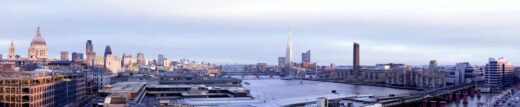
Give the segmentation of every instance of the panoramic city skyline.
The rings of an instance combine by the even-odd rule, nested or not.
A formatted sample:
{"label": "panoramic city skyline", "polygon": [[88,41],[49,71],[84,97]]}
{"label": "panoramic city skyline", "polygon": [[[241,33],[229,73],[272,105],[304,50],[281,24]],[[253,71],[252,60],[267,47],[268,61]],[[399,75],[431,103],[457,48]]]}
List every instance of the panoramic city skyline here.
{"label": "panoramic city skyline", "polygon": [[[0,1],[0,15],[8,17],[0,17],[0,53],[6,58],[8,53],[10,42],[14,40],[18,55],[26,56],[31,39],[36,33],[36,27],[40,24],[42,36],[46,39],[49,50],[49,57],[58,59],[61,51],[78,52],[84,53],[84,45],[87,40],[92,40],[95,52],[102,53],[106,45],[110,45],[114,54],[120,56],[124,53],[134,55],[141,51],[149,58],[156,58],[158,54],[163,54],[167,57],[176,60],[184,58],[221,64],[248,63],[266,62],[275,66],[278,57],[285,56],[285,51],[289,26],[292,25],[293,41],[293,61],[301,61],[301,53],[308,50],[312,50],[312,60],[321,65],[333,63],[340,65],[352,65],[352,43],[356,41],[361,44],[361,65],[368,65],[394,62],[416,65],[427,65],[429,60],[435,59],[442,65],[453,64],[466,61],[481,65],[486,63],[489,57],[504,57],[513,63],[520,63],[520,57],[516,56],[520,51],[515,49],[516,44],[515,40],[520,38],[515,30],[520,22],[513,20],[520,16],[514,14],[519,8],[513,5],[515,1],[490,3],[479,1],[472,1],[473,5],[463,2],[449,2],[451,3],[416,1],[395,1],[376,4],[370,2],[356,1],[295,1],[272,1],[238,2],[229,0],[227,1],[203,1],[140,2],[131,1],[127,2],[109,1],[105,3],[94,1],[14,2]],[[407,4],[399,4],[404,2],[414,2]]]}
{"label": "panoramic city skyline", "polygon": [[0,107],[180,107],[203,106],[234,107],[515,107],[520,107],[520,52],[517,48],[519,37],[520,1],[448,0],[320,0],[122,0],[60,0],[56,1],[0,1],[0,70]]}

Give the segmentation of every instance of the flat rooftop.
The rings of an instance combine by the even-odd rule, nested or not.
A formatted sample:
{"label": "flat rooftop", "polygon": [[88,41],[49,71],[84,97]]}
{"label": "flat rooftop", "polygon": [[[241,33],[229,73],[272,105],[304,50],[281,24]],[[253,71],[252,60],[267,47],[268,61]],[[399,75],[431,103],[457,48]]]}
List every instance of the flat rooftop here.
{"label": "flat rooftop", "polygon": [[117,91],[115,92],[119,91],[132,92],[136,92],[140,90],[146,83],[144,82],[121,82],[111,85],[109,85],[110,89],[107,91]]}
{"label": "flat rooftop", "polygon": [[41,71],[24,71],[22,72],[0,72],[0,80],[32,80],[40,78],[45,78],[56,77],[70,75],[74,75],[74,73],[67,73],[59,72]]}

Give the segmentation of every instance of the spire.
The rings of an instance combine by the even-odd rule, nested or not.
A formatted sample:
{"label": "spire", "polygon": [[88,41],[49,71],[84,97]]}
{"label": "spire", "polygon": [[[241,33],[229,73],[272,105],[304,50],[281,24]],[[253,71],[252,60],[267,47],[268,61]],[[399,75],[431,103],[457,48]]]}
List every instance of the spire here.
{"label": "spire", "polygon": [[16,49],[15,48],[14,41],[12,40],[10,45],[8,57],[8,60],[15,60],[16,58]]}
{"label": "spire", "polygon": [[293,54],[292,45],[292,28],[290,25],[289,30],[289,32],[287,44],[286,54],[285,61],[286,66],[291,66],[293,59],[292,52]]}
{"label": "spire", "polygon": [[38,24],[37,29],[37,36],[41,36],[40,30],[40,26]]}

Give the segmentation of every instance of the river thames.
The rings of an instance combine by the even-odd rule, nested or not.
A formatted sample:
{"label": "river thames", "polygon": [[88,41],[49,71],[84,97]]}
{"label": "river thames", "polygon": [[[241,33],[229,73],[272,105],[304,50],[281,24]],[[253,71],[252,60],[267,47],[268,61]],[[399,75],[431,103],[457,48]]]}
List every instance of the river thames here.
{"label": "river thames", "polygon": [[[276,79],[245,79],[243,83],[248,83],[250,85],[244,84],[244,87],[250,89],[253,97],[263,99],[272,99],[289,98],[307,96],[311,95],[324,94],[331,93],[332,90],[335,90],[340,93],[348,94],[363,95],[386,96],[392,94],[402,94],[406,93],[415,92],[415,90],[411,90],[399,89],[383,87],[374,86],[356,85],[337,83],[324,82],[314,81],[286,80]],[[458,104],[456,103],[450,103],[445,106],[450,107],[476,107],[478,102],[483,102],[490,98],[491,94],[483,94],[481,98],[473,97],[468,97],[469,103],[468,105],[463,105],[462,102]]]}

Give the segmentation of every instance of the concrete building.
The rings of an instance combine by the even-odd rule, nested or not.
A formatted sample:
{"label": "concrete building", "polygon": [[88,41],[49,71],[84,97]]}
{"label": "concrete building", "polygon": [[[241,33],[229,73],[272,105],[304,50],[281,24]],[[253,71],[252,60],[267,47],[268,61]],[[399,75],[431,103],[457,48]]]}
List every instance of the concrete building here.
{"label": "concrete building", "polygon": [[98,103],[98,106],[109,107],[129,107],[131,103],[135,104],[136,103],[144,97],[144,92],[146,88],[146,83],[144,82],[121,82],[111,85],[107,85],[101,90],[99,91],[102,93],[102,97],[104,97],[104,99],[102,103]]}
{"label": "concrete building", "polygon": [[147,61],[143,53],[139,52],[136,57],[137,61],[137,65],[140,66],[142,66],[147,65]]}
{"label": "concrete building", "polygon": [[69,55],[68,51],[61,51],[60,54],[60,60],[63,61],[68,61],[69,59]]}
{"label": "concrete building", "polygon": [[353,77],[357,80],[361,73],[360,72],[360,67],[361,69],[360,62],[360,48],[359,43],[355,42],[353,45],[353,71],[355,76]]}
{"label": "concrete building", "polygon": [[103,63],[105,63],[104,56],[100,56],[98,55],[95,57],[94,66],[99,67],[104,67],[105,64]]}
{"label": "concrete building", "polygon": [[86,103],[85,77],[83,74],[73,73],[69,74],[65,73],[31,72],[0,72],[0,106],[3,107],[77,107],[82,105]]}
{"label": "concrete building", "polygon": [[116,73],[120,71],[121,65],[120,65],[121,63],[120,58],[116,58],[112,53],[110,46],[107,45],[105,49],[104,58],[104,67],[109,70],[113,73]]}
{"label": "concrete building", "polygon": [[472,81],[473,74],[474,68],[467,62],[463,62],[461,63],[457,63],[451,70],[450,68],[449,75],[449,82],[453,84],[454,85],[458,85],[462,84],[471,83]]}
{"label": "concrete building", "polygon": [[166,59],[163,54],[159,54],[157,60],[157,66],[164,66],[164,60],[166,60]]}
{"label": "concrete building", "polygon": [[86,64],[90,65],[88,66],[93,66],[95,61],[96,54],[93,49],[93,45],[92,40],[87,40],[86,45],[86,61],[85,59]]}
{"label": "concrete building", "polygon": [[285,57],[278,57],[278,65],[279,67],[283,67],[285,64]]}
{"label": "concrete building", "polygon": [[419,79],[417,82],[419,87],[424,87],[433,88],[442,87],[446,86],[446,78],[448,74],[447,73],[447,69],[439,69],[438,65],[436,60],[431,60],[428,68],[426,72],[418,72],[417,75],[418,73],[417,79]]}
{"label": "concrete building", "polygon": [[124,55],[122,59],[122,67],[124,68],[121,68],[125,71],[129,71],[136,72],[140,69],[139,68],[137,65],[137,59],[131,55]]}
{"label": "concrete building", "polygon": [[38,26],[36,34],[36,36],[32,39],[31,44],[28,50],[28,56],[29,60],[40,60],[44,61],[47,60],[48,56],[48,50],[47,48],[45,39],[41,36],[40,29],[40,27]]}
{"label": "concrete building", "polygon": [[309,50],[303,53],[302,54],[302,62],[303,64],[307,64],[311,63],[311,51]]}
{"label": "concrete building", "polygon": [[72,61],[75,62],[83,62],[84,61],[83,57],[83,53],[73,52],[71,56],[72,56]]}
{"label": "concrete building", "polygon": [[486,64],[485,71],[485,75],[487,86],[491,92],[496,92],[504,89],[508,86],[514,83],[514,74],[513,69],[514,71],[514,66],[505,59],[503,58],[489,58],[489,62]]}

